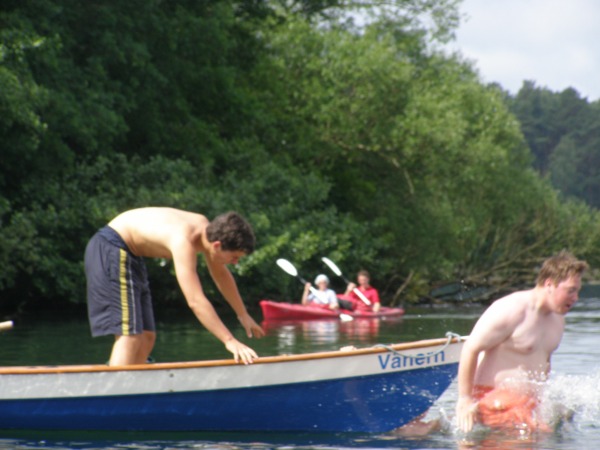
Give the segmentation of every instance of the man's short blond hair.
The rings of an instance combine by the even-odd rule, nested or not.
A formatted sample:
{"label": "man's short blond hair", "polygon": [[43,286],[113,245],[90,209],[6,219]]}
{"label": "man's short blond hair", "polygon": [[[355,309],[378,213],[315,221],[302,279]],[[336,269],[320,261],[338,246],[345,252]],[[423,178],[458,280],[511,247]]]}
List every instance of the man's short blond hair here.
{"label": "man's short blond hair", "polygon": [[578,259],[568,251],[564,250],[559,253],[545,260],[537,277],[536,285],[541,286],[549,279],[553,281],[554,285],[558,285],[560,282],[564,281],[573,276],[581,276],[589,267],[587,262]]}

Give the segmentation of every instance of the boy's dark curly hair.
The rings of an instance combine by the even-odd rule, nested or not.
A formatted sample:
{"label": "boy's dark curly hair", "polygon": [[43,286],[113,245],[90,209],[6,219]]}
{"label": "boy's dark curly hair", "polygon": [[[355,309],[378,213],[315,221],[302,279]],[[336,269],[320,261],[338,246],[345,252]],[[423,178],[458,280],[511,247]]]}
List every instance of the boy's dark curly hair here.
{"label": "boy's dark curly hair", "polygon": [[255,237],[251,226],[242,216],[235,212],[232,211],[219,215],[210,222],[206,229],[206,235],[209,242],[220,241],[222,250],[227,251],[243,251],[246,255],[250,255],[254,251],[255,245]]}

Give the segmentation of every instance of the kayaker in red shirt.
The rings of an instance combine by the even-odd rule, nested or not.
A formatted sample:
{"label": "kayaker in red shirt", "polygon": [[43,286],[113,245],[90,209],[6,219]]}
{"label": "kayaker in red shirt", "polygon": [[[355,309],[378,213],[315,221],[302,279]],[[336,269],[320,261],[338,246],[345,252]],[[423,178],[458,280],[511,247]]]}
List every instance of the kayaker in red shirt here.
{"label": "kayaker in red shirt", "polygon": [[[352,282],[348,284],[345,294],[353,303],[355,310],[364,311],[369,311],[378,312],[381,306],[378,291],[370,285],[370,275],[368,271],[364,270],[360,270],[357,275],[358,286]],[[357,294],[354,290],[355,288],[370,301],[371,305],[367,305]]]}

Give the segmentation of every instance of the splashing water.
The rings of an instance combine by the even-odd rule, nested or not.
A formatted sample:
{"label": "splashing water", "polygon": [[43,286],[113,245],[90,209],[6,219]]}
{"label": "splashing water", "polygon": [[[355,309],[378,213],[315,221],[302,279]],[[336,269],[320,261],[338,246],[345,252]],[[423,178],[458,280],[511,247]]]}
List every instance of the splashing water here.
{"label": "splashing water", "polygon": [[431,427],[432,433],[427,436],[444,449],[485,449],[489,448],[502,449],[571,450],[575,449],[600,448],[600,370],[595,370],[590,375],[570,375],[553,373],[548,381],[540,383],[541,391],[540,405],[538,410],[540,419],[551,426],[552,432],[532,433],[526,429],[515,428],[515,433],[491,430],[478,424],[471,433],[465,434],[458,430],[455,415],[456,399],[458,395],[456,381],[451,385],[449,389],[428,412],[423,421],[438,421],[438,427]]}
{"label": "splashing water", "polygon": [[549,423],[559,425],[566,423],[570,423],[578,429],[590,427],[595,428],[600,421],[600,371],[589,375],[553,375],[548,382],[543,392],[540,411],[544,419]]}

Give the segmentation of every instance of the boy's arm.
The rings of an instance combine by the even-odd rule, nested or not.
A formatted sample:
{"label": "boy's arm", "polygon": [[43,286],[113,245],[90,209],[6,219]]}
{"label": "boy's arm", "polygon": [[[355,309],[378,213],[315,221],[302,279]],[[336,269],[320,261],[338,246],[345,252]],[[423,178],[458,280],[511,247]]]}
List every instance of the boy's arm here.
{"label": "boy's arm", "polygon": [[309,298],[310,288],[311,284],[307,282],[304,287],[301,302],[303,305],[307,305],[309,303],[308,296]]}
{"label": "boy's arm", "polygon": [[458,398],[456,408],[457,424],[458,428],[464,432],[469,432],[473,427],[476,420],[477,407],[477,403],[472,397],[474,381],[477,365],[477,361],[479,353],[475,346],[469,346],[469,337],[463,347],[460,358],[458,373]]}
{"label": "boy's arm", "polygon": [[346,295],[350,295],[357,286],[355,283],[351,282],[348,283],[345,293],[343,294]]}
{"label": "boy's arm", "polygon": [[499,345],[511,336],[515,326],[515,316],[507,308],[510,304],[498,301],[490,306],[478,320],[463,347],[459,363],[458,376],[458,399],[456,409],[458,427],[464,432],[469,432],[476,421],[477,402],[472,396],[475,377],[477,372],[478,360],[480,354]]}
{"label": "boy's arm", "polygon": [[379,295],[377,289],[373,288],[372,306],[374,312],[378,312],[380,310],[381,306]]}
{"label": "boy's arm", "polygon": [[240,295],[234,278],[228,268],[223,264],[215,263],[206,258],[207,266],[212,277],[219,290],[230,305],[237,315],[238,319],[246,331],[248,337],[255,337],[259,338],[265,335],[264,330],[252,318],[248,313]]}
{"label": "boy's arm", "polygon": [[204,294],[196,269],[197,265],[197,257],[193,248],[183,245],[172,251],[173,259],[177,280],[190,308],[201,323],[214,335],[220,340],[233,355],[236,361],[240,360],[246,364],[251,363],[253,359],[257,357],[256,353],[250,348],[238,341],[220,319],[213,306]]}

